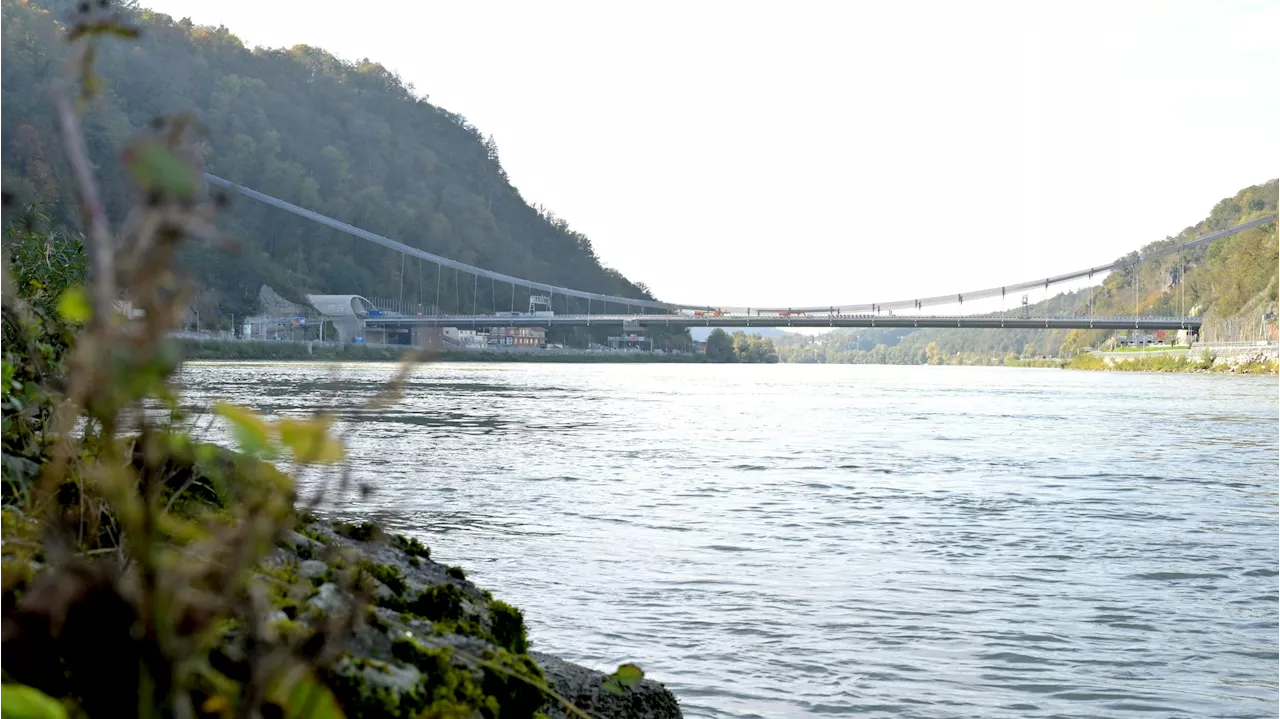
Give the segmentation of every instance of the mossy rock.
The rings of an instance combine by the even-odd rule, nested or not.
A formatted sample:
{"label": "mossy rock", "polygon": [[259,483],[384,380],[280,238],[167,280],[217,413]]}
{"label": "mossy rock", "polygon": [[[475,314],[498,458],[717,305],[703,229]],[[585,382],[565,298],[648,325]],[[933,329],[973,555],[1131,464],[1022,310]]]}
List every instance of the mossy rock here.
{"label": "mossy rock", "polygon": [[[430,551],[420,541],[401,535],[387,535],[365,524],[324,521],[309,523],[301,531],[315,558],[330,563],[329,582],[354,577],[359,589],[370,594],[374,606],[364,608],[364,620],[347,644],[347,654],[329,668],[325,678],[348,717],[479,716],[488,719],[563,715],[542,688],[550,686],[594,715],[606,719],[673,719],[681,715],[674,697],[661,686],[648,680],[619,697],[603,690],[605,674],[553,659],[553,672],[531,653],[522,612],[465,579],[465,572],[430,560]],[[310,613],[298,616],[309,623],[319,620]],[[295,550],[292,561],[299,566],[304,558]],[[291,629],[290,624],[280,623],[281,630]]]}

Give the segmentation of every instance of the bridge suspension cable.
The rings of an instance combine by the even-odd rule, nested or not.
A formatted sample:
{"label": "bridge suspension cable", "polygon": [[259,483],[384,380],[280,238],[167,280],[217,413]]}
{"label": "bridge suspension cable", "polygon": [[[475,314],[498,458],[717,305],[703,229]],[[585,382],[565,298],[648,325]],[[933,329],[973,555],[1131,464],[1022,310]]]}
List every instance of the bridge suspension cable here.
{"label": "bridge suspension cable", "polygon": [[1124,259],[1111,263],[1051,277],[981,290],[936,296],[922,299],[852,305],[840,305],[802,308],[796,307],[758,308],[752,310],[761,313],[793,312],[846,314],[867,312],[876,313],[882,310],[917,309],[927,306],[948,305],[996,297],[1004,297],[1006,293],[1013,293],[1031,289],[1050,286],[1100,273],[1132,266],[1148,260],[1204,245],[1277,220],[1277,214],[1273,213],[1239,225],[1185,242],[1157,250],[1135,260]]}
{"label": "bridge suspension cable", "polygon": [[[473,275],[473,309],[474,313],[476,284],[481,276],[509,284],[522,287],[560,295],[588,300],[588,315],[592,299],[606,304],[612,302],[626,306],[665,311],[682,310],[726,310],[734,308],[701,304],[670,303],[601,294],[529,280],[477,267],[418,249],[237,184],[205,172],[204,179],[211,184],[234,191],[244,196],[402,253],[437,264],[437,307],[439,303],[439,269],[446,266],[455,269],[455,295],[458,290],[457,273],[464,272]],[[1042,287],[1046,289],[1053,285],[1139,264],[1144,261],[1198,247],[1277,220],[1277,213],[1272,214],[1182,243],[1157,250],[1135,260],[1126,259],[1050,277],[980,290],[942,295],[927,298],[875,303],[800,307],[749,308],[748,313],[824,313],[837,314],[878,313],[885,310],[920,309],[927,306],[941,306],[997,297],[1004,298],[1006,294]],[[1089,305],[1092,314],[1093,299],[1091,291]]]}
{"label": "bridge suspension cable", "polygon": [[477,267],[418,249],[388,238],[306,209],[280,199],[234,183],[209,173],[204,173],[203,177],[209,183],[238,193],[253,200],[282,209],[299,216],[410,256],[473,275],[477,278],[483,277],[533,290],[605,302],[627,303],[649,309],[668,311],[683,309],[703,310],[712,308],[702,305],[686,305],[608,295],[584,291],[525,279]]}

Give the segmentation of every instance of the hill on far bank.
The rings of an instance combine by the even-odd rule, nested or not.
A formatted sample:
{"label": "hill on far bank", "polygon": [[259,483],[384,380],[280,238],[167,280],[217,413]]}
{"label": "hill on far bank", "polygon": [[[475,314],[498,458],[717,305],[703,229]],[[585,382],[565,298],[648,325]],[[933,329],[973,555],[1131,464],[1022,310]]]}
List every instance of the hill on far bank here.
{"label": "hill on far bank", "polygon": [[[248,49],[228,28],[205,27],[126,4],[120,12],[142,31],[139,40],[106,39],[96,65],[102,89],[85,116],[88,150],[101,172],[109,214],[121,218],[130,198],[119,157],[124,145],[159,116],[189,111],[200,125],[206,169],[219,176],[410,245],[460,261],[535,280],[625,297],[650,297],[647,288],[602,265],[589,239],[543,208],[531,206],[507,178],[496,143],[460,115],[438,107],[387,68],[368,59],[350,63],[314,46]],[[221,223],[242,245],[239,257],[200,247],[188,248],[181,260],[203,285],[196,307],[206,319],[254,312],[259,288],[268,284],[297,302],[305,292],[357,293],[403,300],[407,306],[475,300],[480,311],[526,305],[525,293],[477,292],[470,279],[421,268],[394,252],[256,202],[236,201]],[[56,225],[79,225],[49,99],[48,86],[65,71],[69,51],[58,20],[69,17],[74,4],[65,0],[3,0],[1,141],[3,185],[19,205],[40,204]]]}
{"label": "hill on far bank", "polygon": [[[1275,179],[1244,189],[1218,202],[1204,219],[1167,238],[1146,245],[1121,258],[1141,260],[1136,266],[1110,273],[1093,289],[1062,293],[1031,306],[1030,313],[1043,316],[1083,315],[1092,296],[1095,315],[1133,315],[1135,282],[1139,290],[1137,307],[1140,314],[1178,315],[1184,312],[1205,318],[1203,337],[1213,341],[1251,340],[1277,325],[1265,316],[1276,314],[1280,264],[1280,242],[1273,222],[1183,253],[1152,258],[1154,252],[1277,212],[1279,183]],[[812,337],[789,333],[775,340],[781,361],[804,362],[924,364],[930,343],[954,363],[983,363],[1025,353],[1043,356],[1071,355],[1087,347],[1099,347],[1113,332],[1100,330],[952,329],[843,329]]]}

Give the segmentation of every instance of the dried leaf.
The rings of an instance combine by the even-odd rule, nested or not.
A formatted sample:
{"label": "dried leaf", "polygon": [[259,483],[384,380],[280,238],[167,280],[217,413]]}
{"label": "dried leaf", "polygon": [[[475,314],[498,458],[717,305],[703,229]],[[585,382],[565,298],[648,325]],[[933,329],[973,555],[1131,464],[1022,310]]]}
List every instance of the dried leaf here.
{"label": "dried leaf", "polygon": [[206,714],[221,714],[227,711],[230,707],[228,699],[219,693],[208,697],[201,705],[201,711]]}
{"label": "dried leaf", "polygon": [[73,42],[86,36],[107,34],[129,39],[136,38],[140,35],[139,28],[125,25],[116,20],[98,20],[100,21],[77,23],[68,33],[68,41]]}

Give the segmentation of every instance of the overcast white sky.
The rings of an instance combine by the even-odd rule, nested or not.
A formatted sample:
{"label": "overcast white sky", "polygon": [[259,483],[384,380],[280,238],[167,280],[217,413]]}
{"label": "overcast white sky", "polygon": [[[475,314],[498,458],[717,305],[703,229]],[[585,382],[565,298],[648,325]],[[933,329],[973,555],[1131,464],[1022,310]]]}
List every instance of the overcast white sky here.
{"label": "overcast white sky", "polygon": [[1102,263],[1199,221],[1219,199],[1280,174],[1280,2],[1073,1],[1037,2],[604,2],[301,2],[142,0],[156,10],[204,24],[226,25],[250,46],[317,45],[349,60],[368,57],[396,71],[430,99],[494,135],[510,178],[529,201],[544,204],[590,237],[603,260],[670,301],[762,306],[888,301],[999,285]]}

